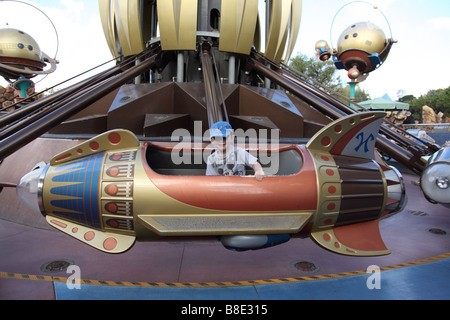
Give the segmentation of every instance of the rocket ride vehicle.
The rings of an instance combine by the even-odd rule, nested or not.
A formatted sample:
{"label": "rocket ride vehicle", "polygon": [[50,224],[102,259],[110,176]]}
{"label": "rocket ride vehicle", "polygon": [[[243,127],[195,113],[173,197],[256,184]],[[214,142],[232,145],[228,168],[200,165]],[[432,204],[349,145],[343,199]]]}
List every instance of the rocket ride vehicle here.
{"label": "rocket ride vehicle", "polygon": [[266,176],[261,182],[249,177],[231,176],[205,176],[205,166],[201,164],[195,167],[189,164],[175,165],[171,159],[180,152],[188,159],[201,158],[208,147],[204,144],[196,145],[184,142],[140,143],[132,132],[125,130],[112,130],[85,142],[56,156],[47,164],[26,175],[18,184],[17,195],[22,201],[43,214],[50,225],[102,251],[114,253],[123,252],[132,246],[136,238],[152,235],[165,236],[185,236],[218,235],[226,248],[241,250],[262,248],[287,241],[293,235],[310,235],[319,245],[336,253],[359,256],[388,254],[378,230],[378,219],[401,210],[405,202],[405,190],[401,176],[395,168],[378,164],[375,160],[375,140],[384,112],[349,115],[321,129],[306,145],[283,144],[275,148],[249,150],[256,153],[268,152],[273,163],[266,170]]}
{"label": "rocket ride vehicle", "polygon": [[[384,112],[367,112],[353,101],[335,97],[331,91],[283,64],[289,60],[298,36],[302,9],[302,0],[265,0],[266,33],[260,31],[259,0],[177,0],[119,1],[99,0],[99,7],[105,37],[116,64],[109,69],[15,110],[0,116],[0,218],[36,226],[36,212],[42,213],[49,225],[87,244],[107,253],[121,253],[131,248],[136,240],[169,239],[176,237],[217,236],[226,248],[239,251],[264,248],[288,241],[292,237],[310,237],[322,247],[336,253],[355,256],[385,255],[389,253],[381,238],[378,225],[379,220],[400,211],[407,202],[404,185],[400,172],[384,163],[380,151],[421,176],[429,200],[435,203],[445,203],[449,191],[448,178],[450,155],[427,141],[415,142],[384,124]],[[247,170],[248,176],[206,176],[207,158],[213,151],[207,132],[218,121],[228,121],[234,129],[237,144],[258,158],[266,175],[260,182]],[[359,47],[367,33],[359,32],[358,41],[350,43],[345,60],[353,61],[351,54],[365,49]],[[385,45],[394,43],[389,39],[380,39]],[[264,36],[265,50],[259,49]],[[431,157],[428,167],[424,157]]]}

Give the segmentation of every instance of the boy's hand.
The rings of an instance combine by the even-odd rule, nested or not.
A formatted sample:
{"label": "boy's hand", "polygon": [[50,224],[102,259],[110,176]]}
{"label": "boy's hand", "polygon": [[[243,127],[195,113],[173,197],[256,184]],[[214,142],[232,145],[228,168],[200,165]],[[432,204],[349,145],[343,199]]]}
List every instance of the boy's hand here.
{"label": "boy's hand", "polygon": [[263,169],[259,162],[255,162],[253,166],[253,168],[255,172],[255,176],[258,181],[262,181],[262,178],[263,180],[265,174],[264,173]]}
{"label": "boy's hand", "polygon": [[258,181],[262,181],[265,175],[263,170],[259,170],[255,172],[255,176]]}

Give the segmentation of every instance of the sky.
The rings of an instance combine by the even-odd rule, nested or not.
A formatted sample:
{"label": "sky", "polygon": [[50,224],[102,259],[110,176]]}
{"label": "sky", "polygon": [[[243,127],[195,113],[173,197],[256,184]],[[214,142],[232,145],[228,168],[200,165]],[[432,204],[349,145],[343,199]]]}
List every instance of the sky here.
{"label": "sky", "polygon": [[[400,90],[407,95],[411,94],[418,97],[433,89],[446,88],[450,86],[450,65],[445,54],[450,53],[450,0],[378,0],[360,1],[338,0],[303,0],[302,17],[299,34],[292,56],[302,53],[314,57],[314,45],[319,40],[325,40],[335,47],[340,34],[345,28],[356,22],[369,21],[375,23],[385,32],[386,36],[397,40],[385,62],[359,85],[373,98],[380,97],[387,93],[393,100],[398,100],[398,94]],[[38,43],[43,51],[51,57],[55,56],[60,62],[56,71],[45,78],[39,76],[34,79],[38,91],[52,86],[112,59],[111,54],[105,40],[99,14],[98,0],[26,0],[16,1],[0,0],[0,28],[17,28],[31,35]],[[347,81],[347,72],[340,71],[341,80]],[[5,80],[0,78],[0,85],[6,86]],[[29,3],[38,8],[41,12],[24,3]],[[109,63],[97,72],[113,65]]]}

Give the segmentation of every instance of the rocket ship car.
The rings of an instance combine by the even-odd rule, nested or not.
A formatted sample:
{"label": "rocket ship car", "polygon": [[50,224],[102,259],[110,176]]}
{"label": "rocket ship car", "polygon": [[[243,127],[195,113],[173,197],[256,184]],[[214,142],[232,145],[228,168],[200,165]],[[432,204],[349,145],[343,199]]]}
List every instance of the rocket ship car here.
{"label": "rocket ship car", "polygon": [[[279,160],[278,169],[272,172],[268,169],[262,182],[247,176],[205,176],[206,164],[174,164],[170,156],[180,151],[180,142],[140,142],[131,131],[119,129],[106,132],[57,155],[46,165],[42,165],[22,178],[17,187],[18,198],[24,203],[42,213],[51,226],[91,246],[108,253],[121,253],[131,248],[137,238],[183,236],[219,236],[225,248],[239,251],[263,248],[288,241],[293,236],[310,237],[319,245],[335,253],[354,256],[369,256],[390,254],[379,233],[379,219],[401,210],[406,199],[403,181],[399,172],[376,158],[375,139],[384,116],[384,112],[366,112],[340,118],[321,129],[306,145],[280,144],[275,148],[269,147],[266,151]],[[181,148],[185,155],[193,157],[208,151],[208,145],[200,142],[200,146]],[[258,147],[251,151],[257,153],[265,151]]]}

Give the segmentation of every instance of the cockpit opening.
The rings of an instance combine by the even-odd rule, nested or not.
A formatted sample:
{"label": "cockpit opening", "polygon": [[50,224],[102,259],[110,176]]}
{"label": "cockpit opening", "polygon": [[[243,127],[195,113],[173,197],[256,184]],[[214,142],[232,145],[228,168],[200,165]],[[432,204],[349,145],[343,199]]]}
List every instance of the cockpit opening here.
{"label": "cockpit opening", "polygon": [[[206,172],[206,159],[214,150],[205,146],[196,149],[180,148],[148,144],[146,151],[146,160],[150,168],[157,173],[161,175],[184,175],[203,176]],[[266,176],[286,176],[298,173],[302,167],[303,161],[301,154],[294,145],[288,145],[275,150],[246,150],[257,157],[264,170]],[[252,168],[246,167],[246,175],[255,175]]]}

